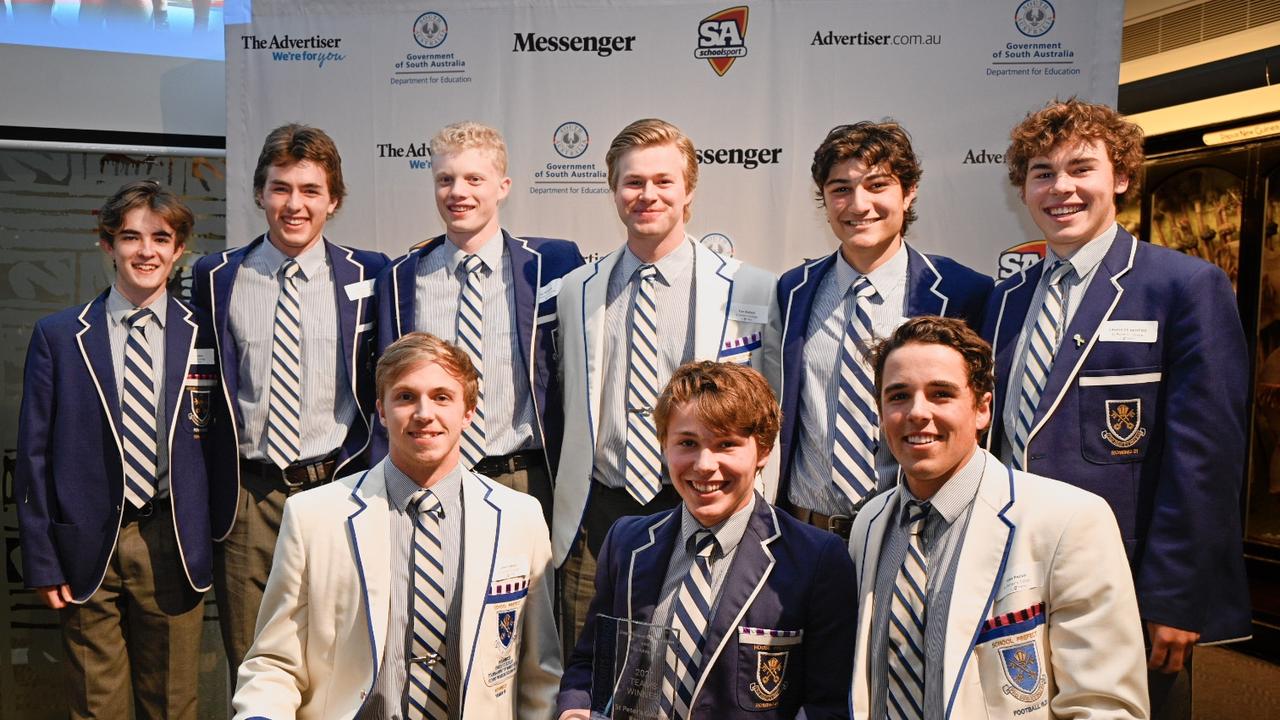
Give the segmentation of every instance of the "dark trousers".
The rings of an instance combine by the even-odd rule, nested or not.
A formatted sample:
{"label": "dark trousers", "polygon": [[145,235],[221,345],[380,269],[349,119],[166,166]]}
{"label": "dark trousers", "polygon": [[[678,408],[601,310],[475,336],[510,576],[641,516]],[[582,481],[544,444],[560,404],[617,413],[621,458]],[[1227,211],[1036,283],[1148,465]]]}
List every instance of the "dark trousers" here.
{"label": "dark trousers", "polygon": [[[529,495],[538,500],[541,506],[546,524],[550,527],[552,515],[553,489],[550,474],[545,463],[545,456],[541,448],[499,457],[487,457],[477,464],[473,471],[484,475],[504,486]],[[530,460],[524,468],[514,469],[509,459],[517,455]]]}
{"label": "dark trousers", "polygon": [[[1172,674],[1167,674],[1152,670],[1148,670],[1149,695],[1153,720],[1192,720],[1192,664],[1194,657],[1194,650],[1192,657],[1188,658],[1182,671]],[[1150,648],[1146,648],[1149,657]]]}
{"label": "dark trousers", "polygon": [[605,537],[615,521],[624,516],[651,515],[680,505],[681,499],[672,486],[664,485],[661,492],[649,503],[641,505],[626,490],[609,488],[593,481],[590,486],[590,493],[578,535],[558,573],[561,640],[562,652],[566,658],[575,646],[588,612],[590,603],[595,594],[595,579],[598,557]]}
{"label": "dark trousers", "polygon": [[150,516],[127,520],[121,527],[115,549],[99,589],[82,605],[70,605],[59,612],[69,681],[70,718],[130,718],[131,707],[136,720],[169,718],[196,719],[204,593],[192,589],[181,561],[170,504],[167,500],[156,502]]}

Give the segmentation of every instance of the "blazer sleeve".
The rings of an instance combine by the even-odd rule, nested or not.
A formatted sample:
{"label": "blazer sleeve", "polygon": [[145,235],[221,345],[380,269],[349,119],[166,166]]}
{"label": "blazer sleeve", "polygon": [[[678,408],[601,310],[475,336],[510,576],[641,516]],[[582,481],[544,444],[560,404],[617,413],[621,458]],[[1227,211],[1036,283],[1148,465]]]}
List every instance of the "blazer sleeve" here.
{"label": "blazer sleeve", "polygon": [[286,502],[270,574],[259,610],[256,637],[238,672],[238,681],[232,704],[236,720],[259,717],[294,718],[310,682],[305,654],[309,625],[308,569],[304,533],[293,502]]}
{"label": "blazer sleeve", "polygon": [[54,363],[49,343],[42,323],[36,323],[30,343],[24,368],[23,395],[20,411],[14,486],[19,523],[24,582],[30,588],[57,586],[67,582],[57,555],[51,506],[54,501],[49,457],[54,418]]}
{"label": "blazer sleeve", "polygon": [[529,521],[523,537],[532,544],[529,585],[522,628],[523,636],[517,686],[518,697],[517,716],[520,720],[547,720],[556,705],[556,699],[562,673],[561,651],[554,610],[553,571],[549,533],[543,520],[540,504],[530,499],[524,511]]}
{"label": "blazer sleeve", "polygon": [[1140,619],[1132,579],[1118,528],[1108,504],[1097,496],[1081,494],[1082,500],[1064,526],[1046,572],[1049,650],[1057,692],[1050,699],[1051,716],[1065,718],[1087,718],[1137,719],[1149,717],[1146,665]]}
{"label": "blazer sleeve", "polygon": [[848,701],[853,668],[858,598],[855,569],[845,545],[834,535],[828,535],[815,564],[814,580],[808,597],[809,616],[805,623],[804,666],[809,669],[804,678],[803,710],[805,717],[811,720],[830,719],[847,719],[849,715]]}
{"label": "blazer sleeve", "polygon": [[1226,275],[1214,265],[1203,264],[1176,296],[1178,305],[1166,320],[1166,362],[1163,381],[1166,403],[1163,409],[1164,436],[1150,524],[1135,575],[1143,619],[1195,632],[1201,631],[1207,613],[1213,612],[1204,578],[1216,577],[1227,553],[1240,554],[1239,500],[1246,453],[1248,355],[1234,295]]}

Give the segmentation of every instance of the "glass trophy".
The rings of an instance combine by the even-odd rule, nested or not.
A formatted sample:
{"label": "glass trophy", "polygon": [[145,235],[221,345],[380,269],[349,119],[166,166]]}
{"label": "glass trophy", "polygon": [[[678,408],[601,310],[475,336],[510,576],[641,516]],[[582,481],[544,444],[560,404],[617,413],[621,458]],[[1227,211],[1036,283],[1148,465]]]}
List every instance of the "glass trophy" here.
{"label": "glass trophy", "polygon": [[591,707],[591,720],[665,720],[661,702],[668,649],[674,653],[679,644],[679,631],[668,627],[600,615],[596,619]]}

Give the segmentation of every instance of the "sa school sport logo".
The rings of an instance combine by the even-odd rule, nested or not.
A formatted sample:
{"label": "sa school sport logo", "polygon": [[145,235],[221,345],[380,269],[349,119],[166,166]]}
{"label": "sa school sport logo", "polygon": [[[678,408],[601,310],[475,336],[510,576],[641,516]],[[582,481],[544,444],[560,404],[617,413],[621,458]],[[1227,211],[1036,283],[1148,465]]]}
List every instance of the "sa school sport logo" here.
{"label": "sa school sport logo", "polygon": [[1022,243],[1007,249],[1000,254],[998,261],[997,280],[1002,280],[1012,276],[1040,262],[1045,257],[1045,241],[1037,240]]}
{"label": "sa school sport logo", "polygon": [[698,45],[694,52],[694,57],[707,60],[718,76],[724,76],[732,66],[737,58],[746,56],[748,52],[745,44],[748,22],[749,8],[745,6],[737,6],[722,10],[703,19],[698,25]]}

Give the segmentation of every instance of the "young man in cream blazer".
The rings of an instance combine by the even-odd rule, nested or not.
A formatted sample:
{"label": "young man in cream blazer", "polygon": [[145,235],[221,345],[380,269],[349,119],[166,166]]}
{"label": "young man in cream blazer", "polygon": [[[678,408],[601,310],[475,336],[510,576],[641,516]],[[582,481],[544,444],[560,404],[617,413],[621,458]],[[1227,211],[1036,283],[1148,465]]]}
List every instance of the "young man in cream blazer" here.
{"label": "young man in cream blazer", "polygon": [[1149,711],[1142,634],[1135,594],[1116,521],[1103,498],[1066,484],[1010,469],[978,446],[978,435],[990,425],[993,362],[989,346],[959,320],[924,316],[904,323],[874,354],[875,377],[884,433],[901,470],[898,487],[873,498],[855,518],[850,543],[860,590],[850,706],[855,718],[1147,718]]}
{"label": "young man in cream blazer", "polygon": [[[776,388],[777,366],[776,276],[715,253],[685,233],[699,169],[693,144],[675,125],[655,118],[631,123],[614,138],[605,158],[618,215],[628,233],[625,245],[594,263],[582,266],[565,276],[557,299],[565,424],[553,506],[553,554],[560,572],[562,641],[571,647],[585,618],[593,592],[596,558],[613,520],[626,515],[648,515],[674,507],[680,500],[666,479],[651,414],[659,392],[677,366],[694,359],[745,363],[762,372]],[[771,500],[777,472],[766,467],[765,497]]]}
{"label": "young man in cream blazer", "polygon": [[554,622],[548,536],[538,501],[462,468],[458,442],[475,409],[478,377],[465,352],[426,333],[410,333],[388,347],[377,365],[378,411],[389,432],[389,456],[370,470],[297,495],[286,503],[282,527],[253,645],[241,668],[233,702],[237,718],[274,717],[322,718],[391,717],[530,719],[551,717],[562,667]]}

